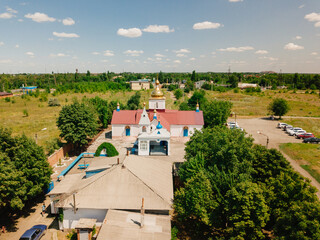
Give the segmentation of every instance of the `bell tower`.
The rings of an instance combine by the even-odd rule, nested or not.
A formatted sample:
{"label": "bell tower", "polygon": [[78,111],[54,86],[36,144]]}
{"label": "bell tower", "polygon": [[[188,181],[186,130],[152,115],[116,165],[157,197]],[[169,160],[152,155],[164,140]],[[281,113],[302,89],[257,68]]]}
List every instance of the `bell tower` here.
{"label": "bell tower", "polygon": [[156,87],[152,93],[151,94],[151,98],[149,100],[149,109],[154,110],[165,110],[165,98],[163,93],[160,89],[160,84],[158,80],[156,80]]}

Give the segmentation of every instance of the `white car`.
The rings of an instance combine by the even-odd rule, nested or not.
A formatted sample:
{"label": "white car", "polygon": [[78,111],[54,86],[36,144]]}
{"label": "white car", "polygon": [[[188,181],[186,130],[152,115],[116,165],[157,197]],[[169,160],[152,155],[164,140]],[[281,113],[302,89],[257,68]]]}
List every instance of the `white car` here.
{"label": "white car", "polygon": [[295,136],[306,133],[306,131],[304,130],[299,130],[295,132],[293,136]]}
{"label": "white car", "polygon": [[289,133],[290,130],[294,130],[293,129],[292,125],[291,127],[286,127],[286,131],[285,129],[286,133]]}
{"label": "white car", "polygon": [[282,122],[278,123],[277,128],[282,128],[288,124],[284,123],[280,123]]}
{"label": "white car", "polygon": [[295,133],[300,130],[304,130],[301,128],[293,128],[293,129],[288,131],[288,133],[290,136],[294,136]]}
{"label": "white car", "polygon": [[293,126],[291,125],[287,125],[283,127],[283,130],[286,131],[288,127],[289,128],[293,128]]}
{"label": "white car", "polygon": [[239,128],[239,126],[237,122],[229,122],[228,124],[229,128],[236,128],[234,127]]}

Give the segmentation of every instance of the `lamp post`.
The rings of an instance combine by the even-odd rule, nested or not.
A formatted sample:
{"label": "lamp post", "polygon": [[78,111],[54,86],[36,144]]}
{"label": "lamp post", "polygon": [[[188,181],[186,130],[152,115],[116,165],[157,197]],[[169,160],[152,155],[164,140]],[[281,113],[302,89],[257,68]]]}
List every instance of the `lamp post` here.
{"label": "lamp post", "polygon": [[237,123],[236,120],[236,113],[235,112],[231,113],[234,115],[235,119],[235,125]]}
{"label": "lamp post", "polygon": [[[38,134],[37,133],[35,133],[35,141],[37,145],[37,138],[38,138]],[[43,129],[41,129],[40,131],[44,131],[47,130],[47,128],[43,128]],[[39,131],[38,131],[39,132]]]}
{"label": "lamp post", "polygon": [[265,134],[259,131],[256,133],[263,135],[267,137],[266,146],[267,150],[268,149],[269,139],[268,135]]}

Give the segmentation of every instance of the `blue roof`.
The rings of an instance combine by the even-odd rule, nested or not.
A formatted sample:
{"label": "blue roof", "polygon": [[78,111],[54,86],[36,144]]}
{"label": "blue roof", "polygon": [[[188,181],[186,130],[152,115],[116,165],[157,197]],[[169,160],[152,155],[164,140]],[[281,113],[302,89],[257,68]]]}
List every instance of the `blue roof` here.
{"label": "blue roof", "polygon": [[30,86],[28,87],[21,87],[19,88],[26,89],[31,89],[29,90],[35,89],[38,87],[36,86]]}
{"label": "blue roof", "polygon": [[155,128],[159,129],[162,129],[162,126],[159,120],[157,127]]}

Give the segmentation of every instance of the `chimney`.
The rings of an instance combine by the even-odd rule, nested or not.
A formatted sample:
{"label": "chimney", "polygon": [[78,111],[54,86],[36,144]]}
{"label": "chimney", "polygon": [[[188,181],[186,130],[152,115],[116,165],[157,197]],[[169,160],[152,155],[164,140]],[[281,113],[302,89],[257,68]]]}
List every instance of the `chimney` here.
{"label": "chimney", "polygon": [[144,215],[145,211],[144,206],[144,198],[142,198],[141,214],[141,219],[140,228],[143,228],[144,226]]}

